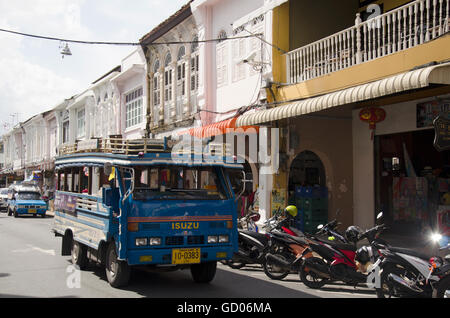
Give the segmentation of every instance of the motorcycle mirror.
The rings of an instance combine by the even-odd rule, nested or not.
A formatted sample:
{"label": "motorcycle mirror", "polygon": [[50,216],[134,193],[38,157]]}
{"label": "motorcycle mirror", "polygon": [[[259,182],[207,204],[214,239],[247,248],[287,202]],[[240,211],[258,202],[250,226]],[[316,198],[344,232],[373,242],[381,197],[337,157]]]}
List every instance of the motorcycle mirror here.
{"label": "motorcycle mirror", "polygon": [[383,212],[381,210],[381,212],[377,214],[376,221],[377,225],[378,224],[380,220],[381,220],[383,216]]}

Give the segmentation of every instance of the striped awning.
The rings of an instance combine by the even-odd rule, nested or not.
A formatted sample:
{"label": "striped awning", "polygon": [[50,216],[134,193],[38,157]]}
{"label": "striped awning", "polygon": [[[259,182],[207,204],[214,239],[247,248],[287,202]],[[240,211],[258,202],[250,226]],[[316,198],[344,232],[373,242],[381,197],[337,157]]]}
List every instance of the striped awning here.
{"label": "striped awning", "polygon": [[236,127],[260,124],[303,115],[324,110],[333,107],[377,98],[414,89],[424,88],[432,84],[443,84],[450,85],[450,63],[444,63],[403,73],[373,82],[345,89],[324,95],[290,103],[270,109],[258,111],[240,116],[235,123]]}
{"label": "striped awning", "polygon": [[250,126],[240,127],[239,130],[235,130],[236,128],[236,122],[238,118],[237,117],[204,126],[192,128],[181,132],[180,131],[179,135],[189,134],[197,138],[208,138],[214,136],[220,135],[224,135],[229,132],[236,133],[242,132],[243,133],[253,133],[258,132],[259,128],[258,126]]}

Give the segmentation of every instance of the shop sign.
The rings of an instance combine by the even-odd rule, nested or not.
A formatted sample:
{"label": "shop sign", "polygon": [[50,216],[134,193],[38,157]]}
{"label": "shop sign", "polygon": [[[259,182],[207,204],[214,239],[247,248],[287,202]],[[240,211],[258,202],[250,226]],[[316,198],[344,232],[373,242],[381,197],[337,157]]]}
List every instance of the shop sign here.
{"label": "shop sign", "polygon": [[450,100],[434,100],[428,101],[423,103],[417,104],[417,128],[433,127],[433,121],[441,114],[450,112]]}
{"label": "shop sign", "polygon": [[433,123],[435,130],[435,134],[434,145],[437,150],[440,151],[450,150],[450,111],[443,115],[439,115],[433,122]]}
{"label": "shop sign", "polygon": [[87,140],[79,141],[77,145],[77,150],[80,151],[94,150],[98,148],[98,139],[91,139]]}
{"label": "shop sign", "polygon": [[280,209],[282,212],[286,206],[286,203],[287,193],[286,189],[274,189],[273,191],[272,189],[271,204],[271,215],[273,215]]}

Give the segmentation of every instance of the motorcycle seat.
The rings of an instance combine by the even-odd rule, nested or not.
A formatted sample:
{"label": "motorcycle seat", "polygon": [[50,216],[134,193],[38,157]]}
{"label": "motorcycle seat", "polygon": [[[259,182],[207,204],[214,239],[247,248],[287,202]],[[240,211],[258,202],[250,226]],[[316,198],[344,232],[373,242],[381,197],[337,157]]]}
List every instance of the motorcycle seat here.
{"label": "motorcycle seat", "polygon": [[239,232],[241,232],[252,237],[253,237],[262,243],[265,244],[268,242],[268,239],[266,235],[264,234],[252,231],[243,230],[239,230]]}
{"label": "motorcycle seat", "polygon": [[349,244],[341,242],[332,241],[328,240],[320,239],[318,240],[326,244],[328,244],[336,248],[343,250],[347,250],[356,251],[357,249],[355,245],[353,244]]}
{"label": "motorcycle seat", "polygon": [[280,232],[275,232],[271,235],[277,236],[287,241],[287,242],[292,241],[293,241],[301,245],[307,245],[307,243],[302,236],[294,236],[286,233]]}
{"label": "motorcycle seat", "polygon": [[423,259],[427,260],[430,258],[427,255],[417,251],[411,249],[396,247],[389,247],[389,250],[393,252],[398,253],[404,254],[417,257]]}

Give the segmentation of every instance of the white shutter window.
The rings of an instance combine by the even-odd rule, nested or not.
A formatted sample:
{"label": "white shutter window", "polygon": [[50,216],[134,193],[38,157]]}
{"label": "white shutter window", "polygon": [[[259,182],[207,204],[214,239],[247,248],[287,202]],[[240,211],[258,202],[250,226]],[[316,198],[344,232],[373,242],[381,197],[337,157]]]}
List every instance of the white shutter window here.
{"label": "white shutter window", "polygon": [[142,123],[143,119],[143,91],[142,87],[140,87],[127,94],[125,97],[126,107],[126,128],[132,127]]}

